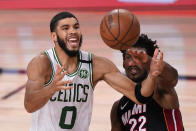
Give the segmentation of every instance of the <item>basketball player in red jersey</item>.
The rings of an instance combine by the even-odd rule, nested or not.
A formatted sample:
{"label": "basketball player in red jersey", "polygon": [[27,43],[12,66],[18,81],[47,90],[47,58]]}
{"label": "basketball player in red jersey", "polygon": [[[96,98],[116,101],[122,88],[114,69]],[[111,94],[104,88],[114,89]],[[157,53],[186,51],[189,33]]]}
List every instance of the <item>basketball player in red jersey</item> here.
{"label": "basketball player in red jersey", "polygon": [[[111,121],[112,131],[184,131],[181,114],[179,108],[179,103],[177,94],[174,87],[176,86],[178,79],[178,74],[175,68],[168,64],[169,63],[164,62],[164,67],[162,72],[156,81],[154,92],[152,99],[149,99],[147,103],[142,105],[136,104],[125,96],[118,100],[114,103],[111,112]],[[145,35],[146,34],[141,34],[138,40],[135,45],[131,49],[131,55],[128,50],[122,51],[123,57],[123,66],[125,70],[127,77],[132,80],[138,83],[146,79],[149,72],[149,67],[154,52],[156,52],[158,47],[155,40],[154,42]]]}

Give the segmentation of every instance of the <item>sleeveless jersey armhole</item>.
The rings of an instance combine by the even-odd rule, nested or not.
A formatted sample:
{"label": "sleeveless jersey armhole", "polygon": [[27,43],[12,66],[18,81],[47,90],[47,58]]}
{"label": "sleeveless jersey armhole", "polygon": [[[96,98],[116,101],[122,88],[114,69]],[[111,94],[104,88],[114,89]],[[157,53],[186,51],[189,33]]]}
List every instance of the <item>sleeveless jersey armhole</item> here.
{"label": "sleeveless jersey armhole", "polygon": [[92,58],[92,54],[90,53],[88,53],[88,57],[90,62],[89,63],[90,77],[90,82],[93,89],[94,91],[93,78],[93,69]]}
{"label": "sleeveless jersey armhole", "polygon": [[124,96],[120,98],[117,108],[117,116],[120,123],[122,127],[123,129],[124,127],[124,126],[123,122],[121,118],[122,114],[122,112],[120,108],[122,102],[125,97]]}
{"label": "sleeveless jersey armhole", "polygon": [[50,80],[44,84],[44,87],[50,85],[48,84],[52,84],[50,83],[52,82],[54,78],[54,73],[55,75],[54,71],[55,73],[54,68],[55,67],[53,67],[51,59],[48,52],[47,51],[43,52],[46,54],[50,61],[50,65],[52,70],[52,75],[50,76]]}

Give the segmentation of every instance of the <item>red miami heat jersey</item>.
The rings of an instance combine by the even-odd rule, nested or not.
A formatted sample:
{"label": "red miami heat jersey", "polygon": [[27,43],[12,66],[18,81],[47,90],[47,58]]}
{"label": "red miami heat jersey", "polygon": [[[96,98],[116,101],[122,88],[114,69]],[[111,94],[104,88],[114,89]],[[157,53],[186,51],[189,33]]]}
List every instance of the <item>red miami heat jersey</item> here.
{"label": "red miami heat jersey", "polygon": [[184,131],[181,114],[179,110],[180,109],[164,109],[161,107],[152,99],[146,104],[140,105],[136,104],[126,97],[124,95],[120,100],[118,107],[118,112],[117,110],[118,115],[118,119],[119,119],[125,131]]}

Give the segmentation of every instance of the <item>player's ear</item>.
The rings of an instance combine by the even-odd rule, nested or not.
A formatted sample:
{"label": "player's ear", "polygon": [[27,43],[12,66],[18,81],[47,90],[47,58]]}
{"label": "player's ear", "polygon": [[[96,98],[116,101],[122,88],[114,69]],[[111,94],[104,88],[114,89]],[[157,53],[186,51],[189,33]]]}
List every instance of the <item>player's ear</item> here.
{"label": "player's ear", "polygon": [[56,32],[51,32],[51,37],[55,43],[57,40],[57,36]]}

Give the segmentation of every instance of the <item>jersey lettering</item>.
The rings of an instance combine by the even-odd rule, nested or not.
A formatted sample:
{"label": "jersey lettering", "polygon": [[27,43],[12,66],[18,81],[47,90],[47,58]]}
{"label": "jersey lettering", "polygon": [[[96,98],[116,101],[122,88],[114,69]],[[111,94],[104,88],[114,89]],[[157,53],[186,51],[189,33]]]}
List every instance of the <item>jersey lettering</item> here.
{"label": "jersey lettering", "polygon": [[135,115],[140,114],[146,112],[146,104],[140,105],[134,104],[134,106],[132,110],[131,109],[124,113],[121,118],[123,122],[124,126],[125,125],[130,122],[129,121],[129,120],[132,115]]}
{"label": "jersey lettering", "polygon": [[[146,128],[144,126],[146,123],[146,117],[144,116],[140,116],[138,120],[134,118],[132,118],[129,120],[129,124],[131,128],[130,127],[130,131],[146,131]],[[138,127],[138,129],[135,128]]]}
{"label": "jersey lettering", "polygon": [[57,96],[56,94],[51,97],[50,100],[52,102],[56,101],[63,102],[86,102],[88,98],[88,95],[89,85],[78,84],[74,83],[74,84],[72,83],[67,86],[74,86],[72,91],[71,89],[69,90],[62,90],[58,91],[58,92]]}

